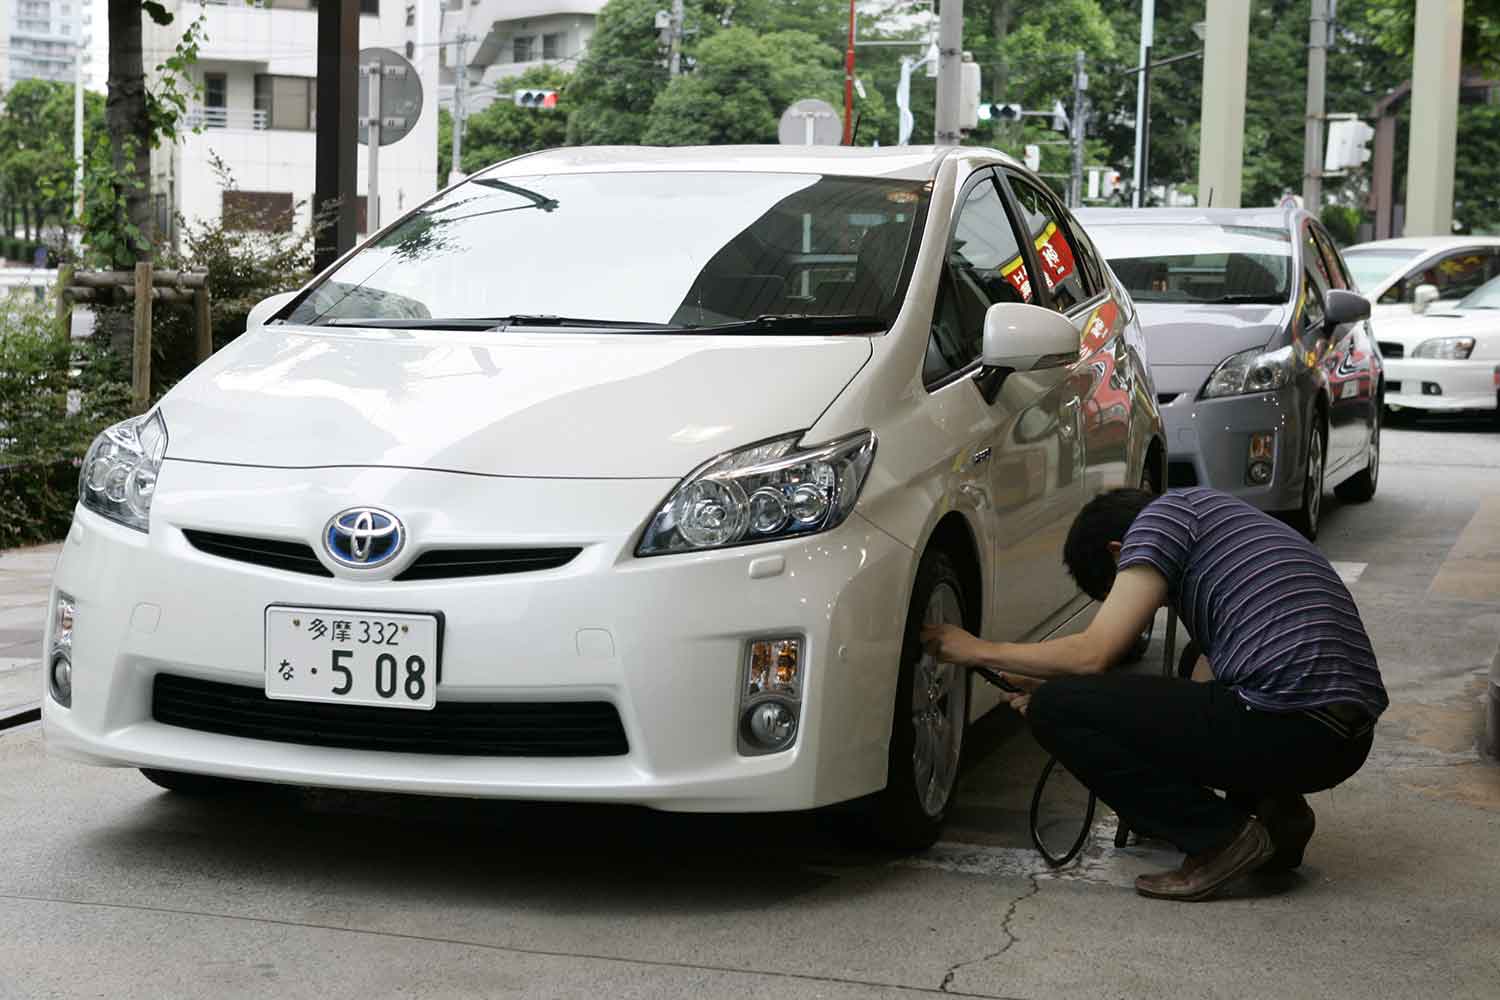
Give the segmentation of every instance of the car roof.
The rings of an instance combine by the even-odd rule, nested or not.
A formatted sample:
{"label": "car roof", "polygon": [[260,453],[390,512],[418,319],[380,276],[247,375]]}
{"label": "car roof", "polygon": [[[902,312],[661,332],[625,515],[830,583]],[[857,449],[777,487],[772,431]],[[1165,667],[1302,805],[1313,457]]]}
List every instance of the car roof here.
{"label": "car roof", "polygon": [[1167,226],[1208,225],[1290,229],[1297,218],[1306,214],[1300,210],[1277,208],[1079,208],[1074,213],[1082,223],[1092,226],[1140,225]]}
{"label": "car roof", "polygon": [[1500,246],[1500,236],[1471,235],[1473,236],[1438,236],[1393,238],[1363,242],[1345,248],[1346,253],[1351,251],[1388,249],[1395,250],[1426,250],[1430,251],[1479,245]]}
{"label": "car roof", "polygon": [[1016,166],[1014,159],[998,151],[944,146],[850,147],[843,146],[727,145],[667,147],[637,146],[590,146],[560,147],[516,157],[481,171],[486,177],[521,176],[532,174],[680,171],[802,173],[879,178],[925,180],[933,177],[942,163],[951,156],[977,154]]}

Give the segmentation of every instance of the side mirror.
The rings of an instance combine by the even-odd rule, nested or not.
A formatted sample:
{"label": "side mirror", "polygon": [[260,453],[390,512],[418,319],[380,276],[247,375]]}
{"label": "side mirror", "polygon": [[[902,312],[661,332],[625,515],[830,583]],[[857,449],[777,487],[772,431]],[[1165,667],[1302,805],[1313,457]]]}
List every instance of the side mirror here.
{"label": "side mirror", "polygon": [[984,320],[982,360],[983,367],[1023,371],[1062,366],[1077,360],[1080,347],[1080,332],[1066,317],[1049,309],[1021,303],[998,303],[989,307]]}
{"label": "side mirror", "polygon": [[1411,303],[1411,309],[1413,313],[1420,314],[1424,313],[1432,303],[1438,300],[1440,296],[1439,291],[1435,285],[1425,283],[1417,286],[1413,294],[1413,299]]}
{"label": "side mirror", "polygon": [[247,332],[263,325],[271,317],[295,297],[298,293],[294,290],[273,295],[259,302],[250,310],[246,320],[246,328]]}
{"label": "side mirror", "polygon": [[1341,289],[1331,289],[1326,293],[1325,304],[1325,317],[1328,324],[1335,327],[1368,319],[1371,311],[1370,304],[1365,297],[1354,292]]}

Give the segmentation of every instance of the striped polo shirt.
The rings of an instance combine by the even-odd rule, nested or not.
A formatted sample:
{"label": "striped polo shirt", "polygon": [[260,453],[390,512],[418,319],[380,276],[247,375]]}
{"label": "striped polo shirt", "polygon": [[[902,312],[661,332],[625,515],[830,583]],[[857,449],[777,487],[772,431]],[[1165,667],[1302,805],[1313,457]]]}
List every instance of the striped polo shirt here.
{"label": "striped polo shirt", "polygon": [[1389,704],[1372,647],[1350,593],[1323,554],[1290,527],[1234,497],[1204,487],[1170,491],[1142,509],[1124,535],[1118,568],[1150,565],[1164,577],[1181,620],[1209,659],[1215,679],[1229,686],[1251,707],[1268,711],[1295,711],[1342,703],[1357,705],[1376,718]]}

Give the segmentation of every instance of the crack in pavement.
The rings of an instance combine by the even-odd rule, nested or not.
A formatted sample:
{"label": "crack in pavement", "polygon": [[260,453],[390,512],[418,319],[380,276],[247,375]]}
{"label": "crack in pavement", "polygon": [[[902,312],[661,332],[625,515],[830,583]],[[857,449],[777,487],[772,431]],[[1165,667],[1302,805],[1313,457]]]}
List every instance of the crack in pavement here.
{"label": "crack in pavement", "polygon": [[1018,940],[1010,926],[1019,906],[1024,902],[1038,895],[1041,889],[1040,875],[1034,874],[1028,877],[1029,889],[1011,901],[1002,920],[1001,929],[1006,939],[998,950],[974,959],[959,962],[949,968],[938,988],[939,992],[952,993],[951,987],[958,971],[966,967],[996,959],[1008,951]]}

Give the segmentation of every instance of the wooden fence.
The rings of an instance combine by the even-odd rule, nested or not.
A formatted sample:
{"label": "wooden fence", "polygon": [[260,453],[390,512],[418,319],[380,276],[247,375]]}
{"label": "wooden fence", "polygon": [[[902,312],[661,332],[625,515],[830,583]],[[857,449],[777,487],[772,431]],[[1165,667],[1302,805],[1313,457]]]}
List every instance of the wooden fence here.
{"label": "wooden fence", "polygon": [[201,364],[213,351],[209,293],[206,273],[154,270],[151,262],[139,262],[133,271],[75,272],[65,266],[59,275],[58,318],[64,329],[74,303],[109,303],[123,297],[134,299],[132,363],[132,399],[134,412],[143,413],[150,402],[152,343],[152,313],[154,303],[191,305],[192,309],[197,359]]}

